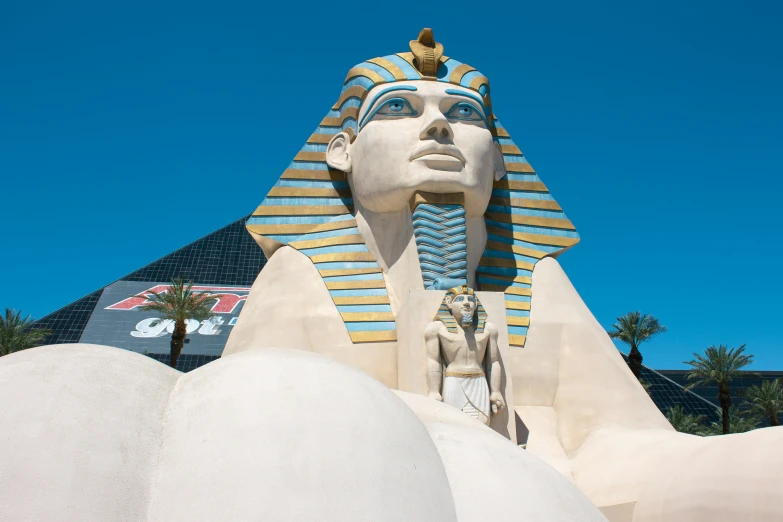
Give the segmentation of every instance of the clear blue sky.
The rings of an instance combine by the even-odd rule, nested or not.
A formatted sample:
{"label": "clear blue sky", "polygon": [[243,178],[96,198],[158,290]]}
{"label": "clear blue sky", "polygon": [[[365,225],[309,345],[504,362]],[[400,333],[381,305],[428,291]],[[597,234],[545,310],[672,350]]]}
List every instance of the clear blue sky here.
{"label": "clear blue sky", "polygon": [[448,55],[478,68],[491,79],[495,111],[582,234],[582,242],[561,257],[562,265],[599,321],[607,327],[621,313],[638,309],[658,316],[669,332],[642,348],[646,363],[655,368],[674,368],[711,344],[747,345],[756,358],[755,369],[783,369],[781,246],[783,167],[783,2],[450,2],[374,3],[233,2],[198,3],[26,2],[7,0],[0,5],[0,160],[3,248],[0,257],[0,307],[14,307],[38,318],[252,211],[335,100],[347,69],[364,59],[405,50],[422,26],[432,26]]}

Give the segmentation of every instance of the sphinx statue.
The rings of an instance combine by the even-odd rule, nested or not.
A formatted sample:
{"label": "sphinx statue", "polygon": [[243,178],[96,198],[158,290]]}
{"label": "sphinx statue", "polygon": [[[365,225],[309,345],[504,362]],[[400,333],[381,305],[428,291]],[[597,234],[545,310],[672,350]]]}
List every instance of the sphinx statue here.
{"label": "sphinx statue", "polygon": [[606,333],[587,308],[557,262],[557,257],[580,241],[576,230],[494,113],[488,79],[472,67],[447,56],[429,30],[424,30],[406,52],[370,59],[349,70],[338,99],[249,220],[246,227],[268,257],[225,348],[224,359],[241,352],[272,346],[312,351],[360,369],[392,389],[437,398],[437,378],[428,386],[425,336],[432,342],[431,310],[449,288],[465,285],[476,289],[497,323],[499,356],[503,383],[496,392],[509,411],[508,426],[489,425],[546,462],[575,484],[613,521],[774,519],[783,517],[775,499],[776,483],[783,475],[783,459],[775,454],[774,465],[764,462],[783,441],[783,428],[768,428],[741,435],[705,438],[676,433],[637,382]]}

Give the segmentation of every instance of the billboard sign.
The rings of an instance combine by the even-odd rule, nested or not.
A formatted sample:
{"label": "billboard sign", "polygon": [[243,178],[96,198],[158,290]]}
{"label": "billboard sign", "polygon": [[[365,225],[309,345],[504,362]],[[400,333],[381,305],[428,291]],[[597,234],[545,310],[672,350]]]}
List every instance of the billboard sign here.
{"label": "billboard sign", "polygon": [[[151,292],[160,293],[166,290],[170,284],[132,281],[118,281],[105,288],[82,334],[80,342],[112,346],[137,352],[154,354],[169,353],[171,336],[174,328],[173,321],[159,319],[159,315],[140,308],[146,300],[144,296]],[[211,308],[215,315],[212,319],[203,321],[188,320],[187,325],[187,339],[182,354],[221,355],[231,330],[250,291],[250,287],[207,285],[194,285],[193,290],[197,292],[207,292],[217,295],[217,300]]]}

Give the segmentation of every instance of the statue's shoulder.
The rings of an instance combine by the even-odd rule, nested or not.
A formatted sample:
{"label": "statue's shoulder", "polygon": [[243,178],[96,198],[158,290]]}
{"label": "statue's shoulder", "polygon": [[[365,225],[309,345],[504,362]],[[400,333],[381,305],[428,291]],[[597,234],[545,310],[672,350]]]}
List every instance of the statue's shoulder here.
{"label": "statue's shoulder", "polygon": [[497,337],[499,333],[499,331],[497,325],[491,322],[487,321],[484,326],[484,331],[488,334],[493,337]]}
{"label": "statue's shoulder", "polygon": [[427,325],[424,332],[425,338],[431,338],[435,336],[439,336],[447,332],[446,326],[440,321],[433,321]]}

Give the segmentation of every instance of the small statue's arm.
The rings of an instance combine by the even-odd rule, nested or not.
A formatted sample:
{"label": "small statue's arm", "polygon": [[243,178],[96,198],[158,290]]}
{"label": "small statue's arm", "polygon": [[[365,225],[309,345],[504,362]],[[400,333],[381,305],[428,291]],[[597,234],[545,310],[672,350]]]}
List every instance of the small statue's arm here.
{"label": "small statue's arm", "polygon": [[490,376],[489,382],[490,392],[490,402],[492,413],[497,414],[506,406],[501,392],[502,378],[502,372],[499,359],[498,338],[498,330],[493,324],[487,323],[486,327],[489,332],[488,347],[489,366]]}
{"label": "small statue's arm", "polygon": [[442,369],[440,349],[440,341],[438,331],[441,323],[433,322],[428,325],[424,334],[427,353],[427,373],[428,397],[442,402],[441,388],[442,384]]}

